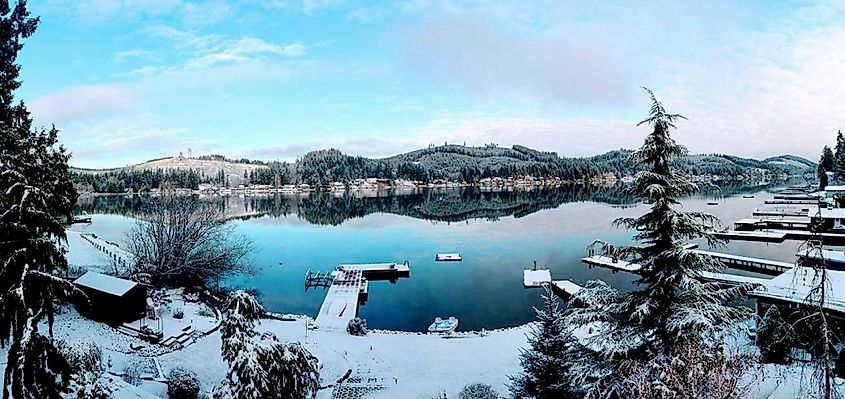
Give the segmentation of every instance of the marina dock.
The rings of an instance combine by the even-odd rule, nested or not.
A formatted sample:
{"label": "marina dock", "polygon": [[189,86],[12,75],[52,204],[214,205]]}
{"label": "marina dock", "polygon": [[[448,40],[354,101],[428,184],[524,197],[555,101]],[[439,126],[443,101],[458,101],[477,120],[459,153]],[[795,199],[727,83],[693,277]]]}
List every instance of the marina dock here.
{"label": "marina dock", "polygon": [[810,208],[804,209],[754,209],[751,216],[764,216],[787,217],[797,217],[804,218],[809,217],[810,213]]}
{"label": "marina dock", "polygon": [[819,198],[809,200],[803,200],[781,199],[765,200],[763,204],[770,205],[817,205],[819,202]]}
{"label": "marina dock", "polygon": [[808,218],[779,219],[781,218],[746,218],[734,221],[735,229],[738,230],[747,230],[770,229],[774,228],[783,229],[809,229],[812,221]]}
{"label": "marina dock", "polygon": [[549,269],[532,270],[528,269],[524,270],[523,277],[523,283],[525,288],[535,288],[540,287],[545,284],[551,283],[551,277]]}
{"label": "marina dock", "polygon": [[569,300],[578,292],[584,288],[575,283],[569,280],[558,280],[552,282],[551,286],[554,293],[560,297],[565,300]]}
{"label": "marina dock", "polygon": [[787,235],[785,232],[757,231],[746,231],[729,230],[725,231],[718,231],[713,234],[718,238],[732,240],[757,241],[776,243],[780,243],[786,240]]}
{"label": "marina dock", "polygon": [[[791,263],[742,256],[724,253],[693,249],[690,251],[719,260],[727,267],[735,269],[748,271],[771,275],[778,275],[793,268],[795,265]],[[604,256],[591,256],[582,258],[582,262],[591,266],[596,266],[608,268],[612,270],[639,273],[641,265],[621,260],[614,261],[612,258]],[[736,276],[728,274],[707,272],[707,274],[702,274],[702,277],[713,280],[738,283],[736,281],[742,280],[741,276]]]}
{"label": "marina dock", "polygon": [[388,278],[393,279],[410,276],[410,267],[407,263],[345,264],[339,265],[335,271],[331,273],[332,278],[325,298],[321,306],[314,323],[317,328],[332,330],[345,330],[350,320],[358,316],[359,302],[368,295],[368,281],[370,277],[381,279]]}

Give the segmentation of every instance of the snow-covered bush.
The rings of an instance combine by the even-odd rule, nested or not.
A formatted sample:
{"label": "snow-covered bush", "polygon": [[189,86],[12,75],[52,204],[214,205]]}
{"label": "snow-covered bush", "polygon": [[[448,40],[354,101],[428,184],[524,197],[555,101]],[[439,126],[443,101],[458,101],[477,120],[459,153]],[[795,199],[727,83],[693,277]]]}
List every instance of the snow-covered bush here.
{"label": "snow-covered bush", "polygon": [[123,370],[123,379],[127,382],[132,385],[139,386],[142,381],[141,377],[145,371],[145,367],[141,359],[130,359],[125,363]]}
{"label": "snow-covered bush", "polygon": [[99,373],[102,368],[102,350],[97,344],[91,341],[66,341],[62,340],[57,343],[57,347],[64,357],[73,373]]}
{"label": "snow-covered bush", "polygon": [[203,302],[197,311],[196,314],[203,317],[215,317],[215,312],[206,304],[204,303]]}
{"label": "snow-covered bush", "polygon": [[172,316],[175,319],[183,319],[184,317],[184,311],[182,308],[178,308],[173,311]]}
{"label": "snow-covered bush", "polygon": [[489,385],[481,383],[473,383],[465,386],[460,392],[458,398],[461,399],[499,399],[500,397],[498,393]]}
{"label": "snow-covered bush", "polygon": [[168,395],[169,399],[197,399],[199,396],[199,392],[200,388],[197,376],[193,371],[178,367],[172,370],[168,375]]}
{"label": "snow-covered bush", "polygon": [[789,362],[791,349],[797,344],[795,332],[789,322],[784,319],[776,305],[771,305],[767,310],[759,325],[756,342],[762,356],[763,362],[768,363],[785,364]]}
{"label": "snow-covered bush", "polygon": [[363,336],[367,335],[368,331],[366,320],[356,317],[349,321],[347,327],[347,331],[350,335],[359,336]]}

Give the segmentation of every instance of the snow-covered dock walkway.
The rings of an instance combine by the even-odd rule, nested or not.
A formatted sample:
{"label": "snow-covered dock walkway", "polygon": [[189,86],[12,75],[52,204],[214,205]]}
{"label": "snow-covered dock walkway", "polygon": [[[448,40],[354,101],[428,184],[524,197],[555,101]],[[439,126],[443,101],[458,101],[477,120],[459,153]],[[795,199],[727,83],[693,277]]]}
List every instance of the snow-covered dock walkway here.
{"label": "snow-covered dock walkway", "polygon": [[[639,273],[642,267],[638,264],[629,262],[622,260],[615,260],[609,257],[601,256],[582,257],[582,262],[592,266],[596,266],[608,268],[613,270],[622,271],[633,273]],[[734,284],[757,283],[762,284],[770,280],[769,279],[712,272],[702,272],[701,277],[706,280],[722,282],[728,284]]]}
{"label": "snow-covered dock walkway", "polygon": [[343,264],[337,267],[336,271],[332,272],[332,282],[315,320],[315,326],[321,329],[345,331],[350,320],[357,317],[360,298],[366,296],[368,291],[368,280],[369,276],[395,278],[409,275],[410,269],[408,263],[376,263],[374,264]]}

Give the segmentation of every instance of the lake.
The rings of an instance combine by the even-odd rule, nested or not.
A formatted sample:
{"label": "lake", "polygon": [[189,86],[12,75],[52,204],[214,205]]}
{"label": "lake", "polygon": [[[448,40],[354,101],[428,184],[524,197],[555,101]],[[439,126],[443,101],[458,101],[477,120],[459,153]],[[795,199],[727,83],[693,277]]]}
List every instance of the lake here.
{"label": "lake", "polygon": [[[412,194],[367,196],[320,194],[305,196],[254,196],[200,197],[202,201],[214,201],[232,220],[238,231],[253,240],[256,250],[250,261],[259,269],[255,275],[233,277],[226,285],[257,291],[268,311],[316,316],[326,292],[323,288],[304,290],[305,271],[331,271],[340,263],[410,262],[410,278],[370,282],[368,301],[360,307],[360,314],[372,328],[412,331],[424,331],[435,317],[458,317],[461,330],[495,329],[519,325],[534,320],[532,306],[538,306],[540,290],[522,288],[522,272],[536,260],[539,266],[550,269],[554,280],[569,279],[579,284],[598,278],[622,290],[630,290],[635,276],[586,267],[580,260],[587,245],[597,238],[621,245],[630,242],[631,232],[610,226],[615,217],[641,215],[646,207],[632,202],[622,186],[602,188],[574,185],[551,189],[537,189],[521,192],[482,192],[474,189],[430,190]],[[77,209],[93,215],[92,225],[75,225],[72,229],[89,232],[119,243],[134,221],[131,217],[149,197],[137,196],[98,196],[81,198]],[[750,216],[753,209],[772,196],[771,191],[785,184],[753,187],[729,186],[715,192],[682,200],[684,210],[709,211],[730,227],[734,220]],[[798,242],[788,241],[783,244],[733,242],[720,249],[726,252],[792,262]],[[463,253],[463,262],[434,262],[435,253]],[[742,194],[755,194],[755,198],[742,198]],[[706,205],[715,200],[719,205]]]}

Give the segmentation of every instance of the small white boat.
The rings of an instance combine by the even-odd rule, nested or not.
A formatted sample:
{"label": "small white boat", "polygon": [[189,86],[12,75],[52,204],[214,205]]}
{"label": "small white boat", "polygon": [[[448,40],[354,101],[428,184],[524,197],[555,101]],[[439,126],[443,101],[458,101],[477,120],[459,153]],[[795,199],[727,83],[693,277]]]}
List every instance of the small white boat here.
{"label": "small white boat", "polygon": [[458,253],[440,253],[442,254],[437,254],[435,258],[435,261],[441,262],[450,261],[458,262],[462,261],[462,255]]}
{"label": "small white boat", "polygon": [[433,323],[429,326],[428,331],[432,333],[452,333],[457,329],[458,325],[458,319],[454,317],[450,317],[444,320],[439,317],[436,317]]}

